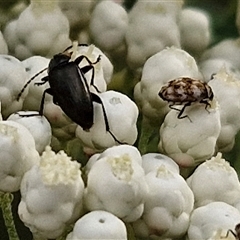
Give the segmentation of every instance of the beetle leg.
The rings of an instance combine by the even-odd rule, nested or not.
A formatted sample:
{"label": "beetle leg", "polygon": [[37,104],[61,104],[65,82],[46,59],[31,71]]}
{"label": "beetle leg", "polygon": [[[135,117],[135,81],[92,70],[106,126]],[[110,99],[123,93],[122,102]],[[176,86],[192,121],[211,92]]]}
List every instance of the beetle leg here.
{"label": "beetle leg", "polygon": [[97,86],[94,85],[95,70],[94,67],[92,65],[88,65],[83,67],[82,66],[81,70],[84,74],[91,70],[92,70],[92,74],[90,82],[90,85],[94,87],[98,93],[100,93],[99,88],[98,90]]}
{"label": "beetle leg", "polygon": [[103,103],[100,97],[97,95],[93,93],[91,93],[92,99],[95,102],[101,104],[103,112],[104,119],[105,123],[106,131],[110,133],[110,134],[117,143],[122,144],[126,144],[128,143],[120,142],[110,130],[110,129],[107,117],[106,111],[104,107]]}
{"label": "beetle leg", "polygon": [[172,106],[176,105],[173,103],[169,105],[169,109],[170,107],[172,109],[180,112],[181,110]]}
{"label": "beetle leg", "polygon": [[43,115],[44,104],[45,94],[47,93],[51,95],[54,95],[52,94],[52,90],[53,89],[50,88],[46,89],[43,93],[41,102],[40,106],[39,115],[43,116],[41,115]]}
{"label": "beetle leg", "polygon": [[101,60],[101,56],[100,54],[95,62],[91,62],[88,57],[87,57],[83,55],[82,55],[77,58],[76,58],[74,62],[78,65],[80,64],[83,59],[85,59],[89,64],[89,65],[82,67],[81,70],[84,74],[90,71],[91,70],[92,70],[92,74],[90,82],[90,86],[91,84],[96,90],[96,91],[100,93],[100,92],[96,86],[94,84],[95,70],[93,66],[93,65],[97,63]]}
{"label": "beetle leg", "polygon": [[207,108],[207,107],[211,107],[211,104],[207,101],[209,100],[202,100],[199,102],[205,104],[205,110],[209,113],[210,113]]}
{"label": "beetle leg", "polygon": [[49,76],[46,76],[42,78],[41,81],[42,82],[40,82],[35,83],[33,84],[39,86],[44,84],[49,81]]}
{"label": "beetle leg", "polygon": [[186,115],[182,116],[183,113],[186,107],[191,105],[191,102],[187,102],[183,107],[181,110],[172,106],[174,106],[174,104],[169,105],[170,108],[175,110],[178,111],[179,111],[179,113],[177,117],[178,119],[182,119],[187,117],[190,121],[191,123],[192,121],[188,115]]}
{"label": "beetle leg", "polygon": [[88,65],[93,65],[97,63],[101,60],[101,56],[100,54],[95,62],[90,61],[88,57],[84,55],[82,55],[78,57],[73,61],[78,65],[82,62],[83,58],[84,59],[90,64]]}
{"label": "beetle leg", "polygon": [[47,93],[51,95],[54,95],[52,94],[52,90],[53,89],[50,88],[46,89],[43,93],[41,101],[39,113],[37,114],[30,114],[26,115],[20,114],[18,113],[19,116],[26,117],[38,116],[40,116],[38,115],[43,116],[44,102],[46,92]]}
{"label": "beetle leg", "polygon": [[229,229],[228,230],[225,237],[223,238],[228,238],[229,233],[233,233],[232,234],[236,239],[238,239],[236,234],[233,230]]}

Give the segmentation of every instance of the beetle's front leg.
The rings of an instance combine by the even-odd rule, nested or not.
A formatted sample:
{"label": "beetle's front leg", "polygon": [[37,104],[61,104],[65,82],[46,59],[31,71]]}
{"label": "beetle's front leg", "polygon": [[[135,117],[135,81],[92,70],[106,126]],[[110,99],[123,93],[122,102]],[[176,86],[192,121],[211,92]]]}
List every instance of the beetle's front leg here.
{"label": "beetle's front leg", "polygon": [[178,119],[182,119],[187,117],[190,121],[191,122],[193,121],[188,117],[190,116],[186,115],[182,116],[183,113],[186,107],[191,105],[191,102],[187,102],[182,108],[181,110],[172,106],[174,106],[174,104],[169,105],[170,108],[175,110],[178,111],[179,111],[179,113],[177,117]]}
{"label": "beetle's front leg", "polygon": [[92,70],[92,74],[90,82],[90,85],[94,87],[98,93],[100,93],[99,89],[94,84],[95,71],[94,66],[90,65],[88,65],[83,67],[82,66],[81,70],[84,74],[91,70]]}
{"label": "beetle's front leg", "polygon": [[49,77],[47,76],[46,76],[42,78],[41,81],[42,82],[38,82],[33,85],[35,85],[39,86],[44,84],[49,81]]}
{"label": "beetle's front leg", "polygon": [[92,62],[87,56],[83,55],[82,55],[78,57],[73,61],[78,65],[83,61],[81,60],[85,59],[89,64],[89,65],[93,65],[97,63],[101,60],[101,55],[99,55],[95,62]]}
{"label": "beetle's front leg", "polygon": [[92,71],[92,75],[90,81],[90,85],[94,87],[98,93],[100,93],[99,89],[94,85],[95,71],[94,67],[93,65],[100,61],[101,57],[101,56],[100,54],[95,62],[91,62],[86,56],[82,55],[83,56],[79,56],[75,61],[75,62],[77,65],[78,66],[83,59],[88,60],[86,61],[90,64],[85,66],[81,68],[80,67],[80,72],[81,70],[83,74],[85,74],[90,71]]}

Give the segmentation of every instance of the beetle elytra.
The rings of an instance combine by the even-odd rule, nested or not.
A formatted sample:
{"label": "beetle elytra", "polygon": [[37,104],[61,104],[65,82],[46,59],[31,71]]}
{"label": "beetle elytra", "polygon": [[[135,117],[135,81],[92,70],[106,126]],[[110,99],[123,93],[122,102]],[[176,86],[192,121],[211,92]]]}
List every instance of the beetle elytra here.
{"label": "beetle elytra", "polygon": [[[207,111],[207,107],[210,106],[210,101],[214,100],[213,99],[213,92],[211,88],[207,83],[200,80],[194,79],[187,77],[181,77],[170,81],[162,87],[159,93],[159,95],[164,101],[168,101],[170,103],[169,106],[172,109],[179,111],[179,113],[177,117],[180,119],[187,117],[190,118],[186,115],[182,116],[184,111],[186,107],[191,105],[192,103],[197,102],[205,104],[205,108]],[[174,105],[183,105],[182,109],[175,108]]]}

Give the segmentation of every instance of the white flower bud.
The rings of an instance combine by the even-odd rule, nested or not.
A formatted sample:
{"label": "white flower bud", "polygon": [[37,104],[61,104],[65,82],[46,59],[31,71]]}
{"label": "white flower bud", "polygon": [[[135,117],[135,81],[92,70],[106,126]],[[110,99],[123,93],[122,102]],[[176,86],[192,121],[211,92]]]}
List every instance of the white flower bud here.
{"label": "white flower bud", "polygon": [[19,190],[22,179],[24,173],[28,171],[33,165],[38,164],[39,160],[39,155],[35,148],[35,143],[33,137],[27,129],[22,125],[18,123],[11,121],[0,121],[0,167],[0,191],[9,192],[14,192]]}
{"label": "white flower bud", "polygon": [[209,85],[211,86],[219,105],[221,124],[221,131],[217,141],[217,147],[218,151],[229,151],[233,148],[235,141],[235,137],[238,132],[240,128],[240,120],[239,122],[240,116],[239,108],[240,102],[240,84],[239,79],[232,74],[227,72],[225,68],[222,68],[217,74],[213,76],[213,80],[209,81]]}
{"label": "white flower bud", "polygon": [[74,29],[74,31],[71,31],[71,35],[77,33],[88,26],[91,15],[92,8],[94,3],[94,0],[83,1],[81,0],[76,0],[74,1],[59,1],[59,5],[63,12],[67,17],[70,25],[70,29]]}
{"label": "white flower bud", "polygon": [[107,239],[111,240],[116,239],[127,240],[127,233],[126,228],[123,222],[118,218],[112,214],[108,212],[104,211],[93,211],[81,217],[76,223],[75,223],[73,231],[67,236],[66,240],[84,240],[101,239],[105,240]]}
{"label": "white flower bud", "polygon": [[8,47],[6,42],[1,31],[0,32],[0,54],[8,54]]}
{"label": "white flower bud", "polygon": [[[44,116],[42,116],[38,115],[38,112],[30,111],[26,112],[22,111],[19,111],[18,113],[10,115],[8,119],[19,123],[26,127],[29,130],[33,137],[35,141],[36,147],[36,149],[39,153],[40,154],[44,151],[46,146],[50,145],[51,141],[52,134],[51,133],[51,128],[50,124]],[[29,116],[27,115],[37,115],[35,116],[27,117]]]}
{"label": "white flower bud", "polygon": [[213,75],[217,73],[223,68],[225,68],[226,72],[232,74],[237,77],[240,76],[240,73],[235,66],[234,68],[233,64],[228,60],[223,59],[219,59],[215,58],[217,59],[208,59],[199,63],[199,66],[200,70],[202,73],[206,82],[209,82],[213,76]]}
{"label": "white flower bud", "polygon": [[80,164],[75,161],[71,161],[71,158],[69,157],[61,150],[57,155],[48,146],[41,156],[40,165],[36,165],[27,172],[24,176],[21,185],[21,194],[22,198],[18,210],[20,218],[26,226],[28,226],[34,235],[44,238],[56,238],[62,234],[66,225],[73,222],[80,216],[82,209],[82,201],[84,186],[83,181],[81,177]]}
{"label": "white flower bud", "polygon": [[[94,80],[93,84],[97,87],[100,92],[106,91],[106,86],[111,80],[113,72],[113,66],[108,57],[98,48],[92,44],[88,46],[77,46],[77,42],[73,42],[73,46],[68,51],[73,53],[70,60],[74,61],[77,57],[81,56],[85,56],[92,62],[96,62],[96,61],[100,55],[100,61],[99,61],[95,64],[91,65],[95,68],[84,74],[92,91],[96,91],[96,89],[92,87],[91,86],[92,83],[90,81],[94,70],[94,73]],[[85,59],[83,59],[81,63],[80,61],[79,67],[81,68],[87,65],[89,65],[89,62]]]}
{"label": "white flower bud", "polygon": [[[167,115],[160,129],[160,141],[158,146],[159,150],[176,161],[180,166],[185,167],[193,167],[212,156],[214,153],[217,139],[220,133],[221,126],[220,121],[220,116],[219,109],[217,105],[216,100],[211,101],[211,107],[205,108],[205,104],[198,103],[194,103],[186,108],[184,111],[183,116],[189,116],[181,119],[178,118],[179,111],[172,109]],[[175,106],[180,109],[184,106]]]}
{"label": "white flower bud", "polygon": [[238,210],[230,205],[226,203],[222,202],[213,202],[204,206],[197,208],[192,212],[190,221],[190,225],[188,231],[188,240],[194,240],[198,239],[205,240],[212,239],[210,238],[217,233],[215,232],[221,230],[221,237],[214,240],[218,240],[227,235],[227,231],[230,229],[234,230],[236,225],[240,222],[240,214]]}
{"label": "white flower bud", "polygon": [[203,53],[201,52],[206,49],[210,42],[211,38],[210,26],[210,22],[209,17],[206,12],[204,12],[198,9],[190,8],[186,8],[181,11],[179,26],[180,24],[181,44],[182,48],[189,52],[193,53],[191,54],[198,55]]}
{"label": "white flower bud", "polygon": [[152,171],[154,171],[159,167],[162,165],[163,165],[169,170],[175,173],[179,173],[179,167],[176,163],[175,161],[174,161],[170,158],[169,157],[162,154],[154,153],[148,153],[142,156],[142,163],[145,173],[146,174],[147,174]]}
{"label": "white flower bud", "polygon": [[213,47],[209,49],[203,54],[202,59],[202,60],[213,59],[223,59],[228,61],[232,63],[233,67],[237,69],[240,69],[240,61],[239,57],[240,51],[240,46],[239,41],[240,43],[240,38],[236,38],[238,39],[226,39],[213,46]]}
{"label": "white flower bud", "polygon": [[9,48],[9,52],[15,56],[20,59],[24,59],[34,55],[39,55],[48,57],[52,57],[56,53],[60,52],[71,44],[69,37],[69,24],[67,19],[58,6],[58,1],[56,0],[47,2],[43,0],[32,0],[30,4],[20,15],[18,19],[11,22],[7,25],[4,32],[4,36],[8,44]]}
{"label": "white flower bud", "polygon": [[230,165],[228,162],[221,158],[222,156],[219,152],[216,157],[213,157],[200,165],[198,167],[194,172],[187,180],[188,183],[194,194],[195,198],[195,208],[205,205],[211,202],[220,201],[225,202],[237,208],[240,206],[240,184],[238,180],[238,176],[235,170]]}
{"label": "white flower bud", "polygon": [[[47,70],[50,61],[50,59],[48,58],[43,57],[39,56],[33,56],[28,58],[23,61],[22,62],[26,70],[29,75],[27,80],[28,80],[38,73],[44,69],[46,69],[44,72],[35,77],[33,81],[28,85],[28,93],[24,100],[23,106],[23,110],[34,111],[39,111],[41,99],[42,99],[43,93],[45,89],[49,88],[49,83],[47,82],[41,85],[37,85],[34,83],[40,83],[42,78],[46,76],[47,76]],[[51,98],[49,94],[46,94],[45,99],[45,103],[52,101],[52,96]],[[23,90],[26,91],[26,89]]]}
{"label": "white flower bud", "polygon": [[117,152],[116,155],[108,155],[99,159],[91,168],[88,174],[87,186],[85,190],[85,204],[88,210],[105,210],[110,212],[127,222],[131,222],[137,220],[142,214],[143,210],[143,206],[148,190],[143,169],[139,163],[128,153],[124,153],[120,155]]}
{"label": "white flower bud", "polygon": [[120,5],[112,1],[106,1],[106,0],[98,3],[94,9],[91,18],[89,27],[90,29],[90,33],[92,37],[94,42],[102,49],[106,51],[116,51],[116,49],[124,45],[125,35],[128,24],[128,15],[125,9]]}
{"label": "white flower bud", "polygon": [[140,153],[136,147],[129,145],[121,144],[123,145],[121,145],[110,147],[103,151],[101,154],[97,153],[91,156],[91,157],[88,161],[85,167],[85,172],[87,175],[93,165],[100,159],[104,157],[109,157],[120,156],[124,154],[131,156],[131,159],[135,160],[137,162],[142,166],[142,158]]}
{"label": "white flower bud", "polygon": [[[7,117],[12,113],[22,109],[23,100],[21,97],[18,102],[17,100],[17,96],[19,93],[24,84],[27,80],[28,79],[28,75],[26,71],[25,70],[24,65],[16,58],[12,56],[8,55],[1,55],[0,58],[0,69],[1,67],[0,76],[0,99],[2,107],[2,114],[5,119]],[[27,91],[23,93],[23,98],[27,93],[28,91]]]}
{"label": "white flower bud", "polygon": [[180,36],[179,29],[176,22],[177,15],[178,15],[181,9],[183,1],[179,0],[180,1],[137,1],[129,13],[129,23],[126,34],[126,40],[128,48],[128,52],[127,59],[129,65],[133,68],[141,68],[146,60],[151,56],[165,48],[167,46],[173,46],[180,47]]}
{"label": "white flower bud", "polygon": [[[150,172],[146,175],[146,180],[149,187],[149,193],[146,198],[144,206],[144,211],[142,216],[140,220],[136,221],[133,225],[137,236],[146,238],[150,236],[153,237],[169,238],[170,239],[178,238],[186,233],[189,223],[190,214],[193,208],[194,201],[194,197],[192,192],[183,178],[177,173],[171,171],[167,169],[166,165],[160,165],[157,169]],[[145,233],[142,233],[144,229]]]}
{"label": "white flower bud", "polygon": [[188,53],[183,50],[173,47],[167,48],[159,52],[151,57],[145,62],[142,73],[142,77],[140,82],[136,84],[134,91],[134,97],[137,103],[140,107],[145,117],[153,122],[158,125],[160,125],[169,109],[168,104],[160,98],[158,94],[162,86],[169,81],[177,78],[183,76],[197,79],[201,79],[201,75],[198,70],[196,62]]}
{"label": "white flower bud", "polygon": [[83,130],[81,126],[78,126],[76,130],[76,136],[82,141],[84,145],[97,150],[100,150],[116,145],[117,143],[114,138],[106,129],[106,122],[104,118],[103,109],[104,108],[106,112],[107,120],[111,132],[115,137],[119,141],[123,143],[132,144],[136,141],[137,135],[137,129],[136,124],[138,116],[138,109],[135,103],[129,98],[125,95],[114,91],[109,91],[98,94],[102,101],[103,105],[98,103],[94,103],[94,118],[93,125],[88,132]]}

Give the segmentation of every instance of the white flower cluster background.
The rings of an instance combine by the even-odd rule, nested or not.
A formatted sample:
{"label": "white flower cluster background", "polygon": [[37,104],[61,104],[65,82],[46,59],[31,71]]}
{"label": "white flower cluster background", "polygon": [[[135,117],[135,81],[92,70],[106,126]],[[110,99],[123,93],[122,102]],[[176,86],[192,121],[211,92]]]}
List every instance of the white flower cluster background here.
{"label": "white flower cluster background", "polygon": [[[62,0],[0,1],[0,240],[84,240],[88,239],[145,240],[229,240],[240,239],[240,149],[240,0],[223,1],[157,0],[125,0],[78,0],[72,1]],[[194,83],[187,91],[183,81],[177,86],[175,79],[191,79]],[[163,99],[162,90],[167,86],[167,94]]]}

